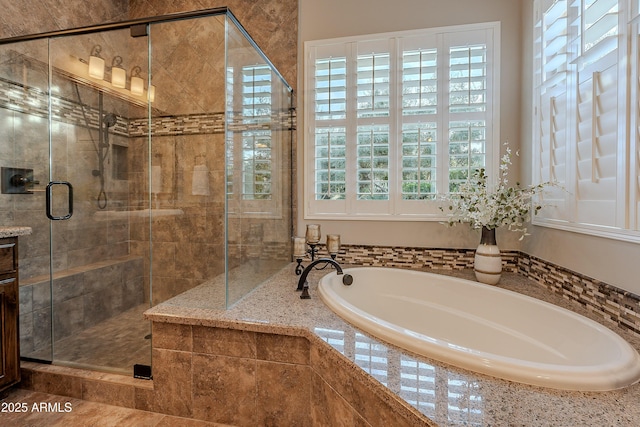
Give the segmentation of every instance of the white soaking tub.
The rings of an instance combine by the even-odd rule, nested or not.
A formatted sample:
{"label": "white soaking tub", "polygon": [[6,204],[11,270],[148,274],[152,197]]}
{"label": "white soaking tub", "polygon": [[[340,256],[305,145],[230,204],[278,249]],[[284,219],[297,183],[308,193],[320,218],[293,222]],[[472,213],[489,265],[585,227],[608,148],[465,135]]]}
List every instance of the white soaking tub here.
{"label": "white soaking tub", "polygon": [[633,347],[614,332],[598,323],[568,310],[521,294],[463,279],[423,272],[388,268],[364,267],[345,269],[344,273],[353,276],[353,285],[343,285],[342,277],[333,272],[322,278],[319,284],[320,297],[336,313],[362,330],[398,346],[430,358],[481,373],[517,382],[558,389],[589,391],[601,391],[622,388],[640,380],[640,357]]}

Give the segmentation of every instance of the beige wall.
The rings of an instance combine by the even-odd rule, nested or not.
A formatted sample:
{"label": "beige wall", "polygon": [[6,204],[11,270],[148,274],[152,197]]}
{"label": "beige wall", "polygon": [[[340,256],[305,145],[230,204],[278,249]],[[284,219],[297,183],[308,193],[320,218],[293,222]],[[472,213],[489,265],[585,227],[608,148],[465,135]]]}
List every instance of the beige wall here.
{"label": "beige wall", "polygon": [[[509,142],[514,149],[519,146],[521,50],[521,2],[512,0],[400,0],[333,0],[313,1],[301,0],[299,6],[300,11],[299,34],[299,50],[298,99],[297,106],[299,151],[297,161],[300,170],[298,174],[298,200],[302,201],[302,174],[304,130],[303,55],[303,45],[305,41],[348,36],[482,22],[500,21],[501,27],[501,119],[500,140]],[[479,231],[470,231],[467,226],[449,228],[437,222],[419,221],[405,222],[353,221],[312,221],[303,219],[303,210],[299,204],[297,223],[298,234],[304,233],[305,224],[311,222],[321,222],[323,233],[339,233],[343,243],[356,244],[373,244],[403,246],[466,248],[475,247],[479,240]],[[506,249],[519,249],[520,243],[514,233],[500,231],[498,237],[500,245]]]}

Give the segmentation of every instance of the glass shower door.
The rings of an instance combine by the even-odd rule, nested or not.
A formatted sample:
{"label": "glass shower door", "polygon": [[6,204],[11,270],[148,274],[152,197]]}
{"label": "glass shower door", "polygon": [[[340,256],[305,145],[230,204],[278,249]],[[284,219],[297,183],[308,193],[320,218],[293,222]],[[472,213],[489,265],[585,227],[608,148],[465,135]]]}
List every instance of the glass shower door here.
{"label": "glass shower door", "polygon": [[[142,318],[144,310],[198,287],[206,287],[211,298],[200,302],[204,308],[225,309],[291,261],[291,156],[290,89],[232,16],[215,11],[196,16],[167,17],[142,25],[137,21],[50,35],[18,42],[0,41],[0,157],[3,170],[0,209],[3,225],[31,226],[34,234],[20,238],[20,322],[21,357],[84,368],[130,374],[135,365],[151,365],[151,325]],[[15,182],[10,191],[3,191],[6,182]]]}
{"label": "glass shower door", "polygon": [[51,336],[52,314],[50,279],[50,223],[45,214],[45,187],[50,180],[49,133],[49,87],[48,40],[31,40],[0,46],[0,91],[3,95],[0,100],[0,150],[2,191],[0,195],[0,210],[3,222],[11,225],[32,227],[32,235],[20,237],[20,291],[19,295],[20,343],[21,356],[48,361],[52,360],[52,343]]}
{"label": "glass shower door", "polygon": [[[129,122],[148,118],[148,37],[131,37],[130,28],[116,30],[11,43],[0,46],[0,154],[2,161],[2,188],[0,210],[5,224],[33,227],[33,234],[20,239],[20,345],[22,358],[129,374],[135,364],[150,365],[150,326],[142,314],[150,306],[149,183],[148,175],[149,137],[129,133]],[[92,55],[101,66],[100,74],[88,73]],[[122,72],[126,78],[117,82]]]}
{"label": "glass shower door", "polygon": [[144,260],[149,254],[148,245],[141,244],[142,236],[134,243],[134,230],[147,229],[150,221],[144,159],[148,157],[147,138],[130,137],[129,122],[134,119],[148,117],[146,89],[134,87],[148,72],[147,37],[132,37],[128,28],[81,35],[58,37],[50,40],[49,54],[50,74],[50,151],[51,173],[47,207],[51,230],[51,277],[53,361],[59,364],[131,374],[134,364],[150,365],[150,325],[143,318],[143,312],[149,308],[148,263]]}

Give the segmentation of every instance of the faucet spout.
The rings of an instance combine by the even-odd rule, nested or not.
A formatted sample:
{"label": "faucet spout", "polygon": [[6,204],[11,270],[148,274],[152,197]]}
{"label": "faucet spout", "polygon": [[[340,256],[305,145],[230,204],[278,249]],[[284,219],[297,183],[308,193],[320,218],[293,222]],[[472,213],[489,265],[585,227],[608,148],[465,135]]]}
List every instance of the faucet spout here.
{"label": "faucet spout", "polygon": [[308,290],[308,284],[307,277],[311,270],[317,265],[322,263],[327,264],[334,266],[336,270],[338,275],[342,275],[343,271],[341,267],[338,262],[333,259],[329,258],[321,258],[314,261],[307,266],[302,273],[300,277],[298,282],[297,291],[302,291],[302,294],[300,296],[301,299],[309,299],[310,297]]}

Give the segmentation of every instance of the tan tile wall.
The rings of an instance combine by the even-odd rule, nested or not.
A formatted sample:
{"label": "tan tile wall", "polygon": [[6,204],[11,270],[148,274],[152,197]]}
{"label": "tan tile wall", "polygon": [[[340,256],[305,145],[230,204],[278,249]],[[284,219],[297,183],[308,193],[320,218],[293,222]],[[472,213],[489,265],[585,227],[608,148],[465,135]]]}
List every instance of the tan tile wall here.
{"label": "tan tile wall", "polygon": [[56,366],[23,362],[23,380],[21,388],[142,410],[237,426],[390,426],[425,426],[425,420],[408,409],[404,411],[401,403],[378,383],[318,338],[285,335],[219,328],[153,322],[153,382]]}
{"label": "tan tile wall", "polygon": [[310,392],[309,344],[306,338],[281,336],[236,330],[158,323],[153,323],[154,344],[153,357],[154,392],[147,396],[145,402],[148,406],[139,408],[163,413],[240,426],[275,425],[309,425],[310,415],[309,410]]}
{"label": "tan tile wall", "polygon": [[228,7],[241,23],[257,44],[266,54],[290,85],[295,89],[297,78],[298,5],[298,0],[193,0],[171,1],[141,0],[129,0],[129,15],[130,19],[173,13],[220,7]]}
{"label": "tan tile wall", "polygon": [[423,425],[424,420],[410,413],[400,413],[388,402],[390,395],[373,386],[374,380],[352,366],[340,355],[319,340],[312,343],[305,337],[217,328],[160,323],[154,322],[153,326],[154,348],[154,392],[145,392],[144,405],[137,408],[203,420],[240,426],[314,425],[395,426]]}
{"label": "tan tile wall", "polygon": [[127,19],[127,2],[123,0],[106,1],[102,0],[77,0],[50,2],[45,2],[38,0],[22,0],[18,2],[11,0],[0,0],[0,8],[3,12],[0,27],[0,38],[45,32],[123,20]]}

